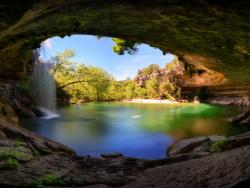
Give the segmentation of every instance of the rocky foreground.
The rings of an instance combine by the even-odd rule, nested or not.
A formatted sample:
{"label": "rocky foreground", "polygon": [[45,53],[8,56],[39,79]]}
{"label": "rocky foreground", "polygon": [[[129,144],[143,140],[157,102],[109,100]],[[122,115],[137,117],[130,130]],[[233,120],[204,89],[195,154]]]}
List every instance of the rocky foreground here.
{"label": "rocky foreground", "polygon": [[159,160],[147,160],[123,157],[122,155],[104,155],[100,158],[86,157],[77,156],[75,152],[63,145],[37,135],[16,125],[0,120],[0,187],[106,187],[126,187],[130,188],[155,187],[159,188],[163,187],[173,188],[184,187],[240,187],[250,185],[250,133],[229,137],[219,136],[201,137],[183,140],[172,146],[167,152],[168,158]]}

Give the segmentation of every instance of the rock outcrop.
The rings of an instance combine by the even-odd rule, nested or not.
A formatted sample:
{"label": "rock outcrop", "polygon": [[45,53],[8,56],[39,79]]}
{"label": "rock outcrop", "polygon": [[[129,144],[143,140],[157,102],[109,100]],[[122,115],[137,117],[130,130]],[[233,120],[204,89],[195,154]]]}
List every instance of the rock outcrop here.
{"label": "rock outcrop", "polygon": [[181,187],[192,188],[194,187],[199,188],[207,187],[210,188],[219,188],[224,187],[229,188],[248,187],[250,184],[249,162],[250,152],[249,154],[250,146],[244,146],[244,147],[235,149],[226,152],[213,154],[202,158],[185,161],[168,165],[165,165],[154,168],[149,169],[145,171],[140,178],[130,184],[123,187],[126,188],[134,188],[149,187],[166,188],[164,187],[173,188],[183,188]]}
{"label": "rock outcrop", "polygon": [[237,116],[229,118],[228,121],[232,124],[248,125],[250,125],[250,110],[247,111]]}
{"label": "rock outcrop", "polygon": [[[197,86],[206,85],[232,84],[233,86],[240,85],[248,85],[250,81],[249,59],[250,55],[249,8],[249,1],[241,0],[236,1],[228,0],[230,1],[194,0],[190,1],[176,0],[158,0],[154,1],[146,0],[128,1],[116,0],[95,0],[91,1],[87,0],[80,0],[70,1],[62,0],[56,1],[28,0],[24,3],[17,0],[10,1],[1,1],[0,6],[0,63],[1,67],[0,72],[1,77],[14,79],[19,78],[29,71],[32,53],[32,50],[40,46],[41,42],[53,36],[64,36],[74,34],[88,34],[123,38],[127,40],[144,43],[160,48],[164,53],[169,52],[174,54],[190,65],[196,67],[194,70],[205,70],[206,72],[200,75],[201,71],[193,72],[192,66],[189,73],[194,73],[196,76],[192,77],[190,83],[187,76],[186,83]],[[196,79],[197,74],[201,79]]]}

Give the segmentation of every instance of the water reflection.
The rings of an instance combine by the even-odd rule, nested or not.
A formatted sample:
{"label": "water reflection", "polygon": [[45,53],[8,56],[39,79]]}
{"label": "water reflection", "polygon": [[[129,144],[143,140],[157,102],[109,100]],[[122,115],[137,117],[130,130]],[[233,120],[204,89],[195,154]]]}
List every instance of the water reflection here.
{"label": "water reflection", "polygon": [[225,119],[242,111],[241,107],[229,106],[220,106],[201,104],[173,104],[169,105],[163,104],[134,104],[112,103],[88,103],[90,104],[64,106],[59,108],[60,117],[58,119],[48,120],[40,119],[24,120],[20,121],[23,126],[42,135],[65,144],[74,149],[81,155],[89,155],[98,156],[103,153],[120,152],[127,156],[153,159],[164,158],[167,147],[177,140],[189,137],[216,134],[225,134],[229,135],[239,133],[247,130],[246,128],[234,127],[227,125]]}

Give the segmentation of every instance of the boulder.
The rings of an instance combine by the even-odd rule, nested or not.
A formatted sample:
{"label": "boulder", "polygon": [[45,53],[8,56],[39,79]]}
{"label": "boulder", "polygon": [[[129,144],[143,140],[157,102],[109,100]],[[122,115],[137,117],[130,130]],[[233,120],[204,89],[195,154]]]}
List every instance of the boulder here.
{"label": "boulder", "polygon": [[204,136],[200,136],[202,137],[198,137],[187,139],[182,140],[173,145],[168,149],[167,154],[169,156],[174,156],[179,154],[186,153],[190,152],[190,151],[199,146],[203,143],[209,141],[209,138]]}
{"label": "boulder", "polygon": [[245,124],[249,124],[250,122],[250,110],[247,111],[239,115],[232,117],[228,119],[228,122],[232,124],[238,124],[238,123],[243,125]]}

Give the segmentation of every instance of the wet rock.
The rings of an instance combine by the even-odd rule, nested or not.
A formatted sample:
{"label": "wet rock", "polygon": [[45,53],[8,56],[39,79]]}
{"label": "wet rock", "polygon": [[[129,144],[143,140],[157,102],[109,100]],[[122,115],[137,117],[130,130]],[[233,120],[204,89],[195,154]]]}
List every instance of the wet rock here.
{"label": "wet rock", "polygon": [[23,105],[16,99],[14,99],[15,111],[17,111],[20,118],[21,117],[27,117],[29,118],[36,117],[36,114],[30,109],[29,109]]}
{"label": "wet rock", "polygon": [[7,122],[0,119],[0,130],[4,132],[8,139],[14,139],[19,138],[23,140],[27,143],[30,143],[34,148],[43,153],[62,152],[63,152],[66,154],[74,156],[75,154],[75,152],[66,146],[62,144],[56,142],[46,138],[44,138],[19,126],[15,126]]}
{"label": "wet rock", "polygon": [[41,117],[46,117],[47,114],[39,108],[38,107],[34,107],[33,109],[32,107],[32,112],[36,115],[34,116]]}
{"label": "wet rock", "polygon": [[243,125],[245,124],[249,124],[250,122],[250,110],[247,111],[241,114],[234,117],[229,118],[228,121],[229,122],[232,124],[236,124],[238,123]]}
{"label": "wet rock", "polygon": [[209,139],[208,137],[201,136],[203,137],[199,137],[187,139],[182,140],[171,146],[167,151],[167,155],[169,156],[173,156],[184,153],[188,153],[189,152],[195,148],[199,146],[203,143],[210,140]]}

